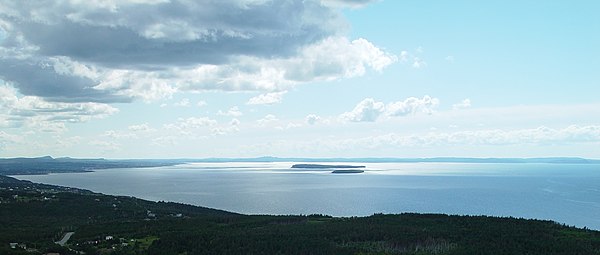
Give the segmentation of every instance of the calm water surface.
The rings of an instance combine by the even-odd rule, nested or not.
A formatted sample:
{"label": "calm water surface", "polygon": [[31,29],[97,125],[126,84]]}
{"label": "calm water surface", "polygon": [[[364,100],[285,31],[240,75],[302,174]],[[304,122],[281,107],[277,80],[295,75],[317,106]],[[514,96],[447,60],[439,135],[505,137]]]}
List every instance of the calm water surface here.
{"label": "calm water surface", "polygon": [[540,164],[468,164],[446,163],[365,163],[367,170],[362,174],[333,174],[325,170],[302,170],[290,169],[291,163],[196,163],[166,167],[99,170],[91,173],[72,173],[41,175],[24,175],[15,177],[36,182],[82,188],[107,194],[132,196],[152,200],[173,201],[249,214],[306,214],[319,213],[337,216],[362,216],[377,213],[395,213],[408,212],[509,216],[552,220],[576,226],[600,229],[600,165]]}

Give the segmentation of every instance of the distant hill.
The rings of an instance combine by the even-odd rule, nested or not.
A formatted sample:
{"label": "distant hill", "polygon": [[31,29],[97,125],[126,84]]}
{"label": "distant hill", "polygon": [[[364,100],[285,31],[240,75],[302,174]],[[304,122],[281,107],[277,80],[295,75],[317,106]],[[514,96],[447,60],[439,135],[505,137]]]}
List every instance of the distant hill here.
{"label": "distant hill", "polygon": [[0,175],[40,174],[70,172],[87,172],[97,169],[120,168],[149,167],[153,167],[173,165],[181,163],[181,161],[155,160],[108,160],[100,158],[94,159],[78,159],[66,157],[62,158],[53,158],[49,156],[44,157],[30,158],[8,158],[0,159]]}

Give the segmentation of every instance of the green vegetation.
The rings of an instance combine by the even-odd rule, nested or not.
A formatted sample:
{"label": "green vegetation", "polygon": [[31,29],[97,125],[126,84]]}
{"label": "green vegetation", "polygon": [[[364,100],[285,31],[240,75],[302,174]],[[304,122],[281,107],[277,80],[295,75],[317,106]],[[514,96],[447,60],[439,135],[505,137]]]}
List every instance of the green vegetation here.
{"label": "green vegetation", "polygon": [[[570,254],[600,254],[600,232],[566,226],[547,221],[477,216],[453,216],[434,214],[375,215],[368,217],[337,218],[323,215],[295,216],[250,216],[176,203],[154,202],[128,197],[103,195],[84,190],[37,184],[0,176],[0,254],[43,254],[47,252],[57,252],[61,254],[76,254],[81,251],[90,254],[414,254]],[[54,244],[68,232],[76,232],[64,247]]]}

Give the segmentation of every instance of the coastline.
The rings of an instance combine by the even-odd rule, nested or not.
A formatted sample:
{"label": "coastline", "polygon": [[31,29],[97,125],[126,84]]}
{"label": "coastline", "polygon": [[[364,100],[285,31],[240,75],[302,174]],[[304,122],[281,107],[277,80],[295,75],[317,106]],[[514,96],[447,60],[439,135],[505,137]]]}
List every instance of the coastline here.
{"label": "coastline", "polygon": [[[444,213],[452,215],[473,215],[508,216],[538,219],[549,219],[581,227],[600,229],[592,220],[596,217],[587,212],[594,212],[589,206],[577,211],[571,210],[573,203],[568,200],[544,200],[545,194],[535,187],[547,187],[546,168],[553,174],[559,172],[592,177],[583,179],[587,185],[598,177],[593,166],[578,165],[578,167],[541,164],[506,165],[437,163],[418,164],[367,164],[369,170],[362,174],[333,175],[330,170],[289,171],[291,163],[255,164],[236,164],[230,169],[224,164],[209,164],[205,167],[198,163],[178,167],[150,170],[108,169],[87,174],[93,175],[57,175],[33,177],[27,180],[66,186],[74,186],[106,194],[132,196],[155,201],[171,201],[208,207],[246,214],[264,214],[281,215],[318,213],[342,217],[366,216],[381,212],[390,213],[412,212],[419,213]],[[524,208],[502,198],[513,194],[497,181],[518,180],[528,178],[528,185],[523,186],[532,197],[523,199],[522,203],[532,205]],[[310,196],[312,202],[295,204],[285,202],[300,196]],[[460,200],[463,196],[485,199],[476,206],[468,206],[469,200]],[[553,208],[557,213],[550,214],[536,213],[536,208]],[[352,205],[358,204],[363,206],[336,207],[335,204]],[[482,191],[499,189],[491,193],[486,193],[484,198]],[[455,189],[456,185],[468,187],[459,190]],[[363,199],[365,193],[370,195],[370,200]],[[395,186],[381,186],[384,182]],[[304,187],[301,189],[291,189],[287,187]],[[491,180],[482,184],[478,180]],[[235,184],[229,181],[240,178]],[[405,168],[409,170],[387,170]],[[431,184],[436,189],[428,189]],[[405,189],[412,186],[418,189]],[[529,180],[540,180],[533,183]],[[265,182],[271,185],[260,185]],[[499,207],[503,210],[493,210]]]}

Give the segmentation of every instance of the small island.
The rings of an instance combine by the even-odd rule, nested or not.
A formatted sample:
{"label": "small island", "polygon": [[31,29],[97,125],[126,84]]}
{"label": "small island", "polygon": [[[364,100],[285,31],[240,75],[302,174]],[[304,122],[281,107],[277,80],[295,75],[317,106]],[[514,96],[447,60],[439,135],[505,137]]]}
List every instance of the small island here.
{"label": "small island", "polygon": [[344,165],[334,165],[314,164],[295,164],[290,168],[295,168],[314,169],[348,169],[365,168],[365,166]]}
{"label": "small island", "polygon": [[333,174],[341,174],[358,173],[364,173],[364,170],[354,169],[340,169],[332,171]]}

